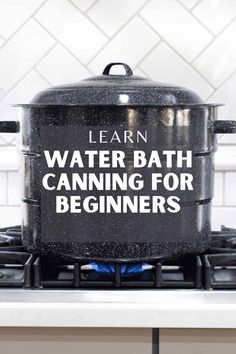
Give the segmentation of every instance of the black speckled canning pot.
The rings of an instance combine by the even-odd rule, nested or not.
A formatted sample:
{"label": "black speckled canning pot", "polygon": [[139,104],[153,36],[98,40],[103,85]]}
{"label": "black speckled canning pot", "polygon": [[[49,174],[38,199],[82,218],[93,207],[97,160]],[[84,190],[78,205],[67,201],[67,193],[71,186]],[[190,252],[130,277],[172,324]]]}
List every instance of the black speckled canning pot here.
{"label": "black speckled canning pot", "polygon": [[[22,197],[22,215],[23,243],[31,253],[42,254],[67,255],[81,259],[126,260],[137,260],[164,257],[187,253],[196,253],[204,251],[209,245],[211,228],[210,224],[211,204],[213,193],[213,159],[216,146],[215,133],[231,133],[236,131],[235,121],[216,121],[218,104],[204,104],[196,94],[183,88],[157,83],[134,75],[126,64],[114,63],[108,65],[101,76],[88,79],[74,85],[52,88],[38,94],[29,105],[20,105],[22,119],[21,123],[1,122],[0,131],[20,131],[23,162],[22,169],[23,192]],[[97,188],[82,187],[71,190],[64,184],[62,188],[58,188],[59,178],[63,172],[71,182],[73,174],[88,176],[113,173],[130,178],[134,174],[139,174],[145,183],[142,189],[136,189],[128,184],[126,189],[118,188]],[[180,178],[180,174],[192,174],[192,189],[177,188],[173,191],[167,190],[163,183],[158,183],[158,188],[152,188],[152,178],[156,172],[165,176],[170,173]],[[84,158],[88,151],[98,151],[106,150],[110,157],[115,150],[124,153],[124,165],[104,166],[95,159],[94,166],[87,167]],[[48,151],[51,157],[57,150],[62,156],[67,151],[70,159],[75,151],[80,151],[84,165],[72,165],[68,161],[61,168],[56,164],[50,167],[44,151]],[[134,151],[143,151],[147,162],[154,150],[159,153],[161,166],[154,165],[137,168],[134,159]],[[106,209],[107,198],[115,200],[128,198],[131,202],[138,198],[137,209],[121,207]],[[168,212],[167,206],[152,206],[161,198],[166,202],[173,194],[179,201],[179,210]],[[182,167],[177,166],[177,151],[182,151],[183,157],[190,150],[192,162],[190,167],[183,161]],[[110,68],[116,64],[122,65],[125,71],[125,75],[110,75]],[[164,158],[163,151],[173,151],[173,158],[170,166]],[[70,206],[71,196],[80,198],[75,209]],[[57,209],[55,202],[58,196],[66,201]],[[84,199],[94,197],[88,203],[86,211]],[[43,181],[48,173],[47,189]],[[146,197],[149,202],[142,204]]]}

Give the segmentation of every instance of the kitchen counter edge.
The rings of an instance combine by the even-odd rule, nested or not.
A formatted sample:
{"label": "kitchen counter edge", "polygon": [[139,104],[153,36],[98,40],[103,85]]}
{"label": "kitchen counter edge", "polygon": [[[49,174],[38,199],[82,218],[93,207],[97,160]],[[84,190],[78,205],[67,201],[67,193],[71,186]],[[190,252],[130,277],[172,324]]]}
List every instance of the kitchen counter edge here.
{"label": "kitchen counter edge", "polygon": [[30,290],[20,289],[9,290],[1,289],[0,294],[0,327],[110,327],[153,328],[236,328],[236,291],[215,291],[193,290],[100,290]]}

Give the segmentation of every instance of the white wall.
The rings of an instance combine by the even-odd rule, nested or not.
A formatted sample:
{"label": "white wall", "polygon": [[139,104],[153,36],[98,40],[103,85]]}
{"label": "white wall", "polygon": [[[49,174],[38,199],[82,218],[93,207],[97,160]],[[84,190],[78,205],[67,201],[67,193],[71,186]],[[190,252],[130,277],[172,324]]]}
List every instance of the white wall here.
{"label": "white wall", "polygon": [[[205,0],[61,0],[0,0],[0,119],[15,119],[15,110],[9,106],[13,103],[26,103],[39,91],[49,86],[80,80],[86,77],[99,74],[107,63],[113,61],[123,61],[128,63],[134,68],[136,73],[158,80],[183,85],[198,92],[206,102],[224,102],[226,107],[220,108],[219,117],[223,119],[236,119],[236,0],[219,1]],[[235,227],[236,207],[236,135],[219,137],[220,149],[217,160],[216,187],[213,214],[213,227],[217,228],[223,223]],[[14,137],[1,134],[0,139],[0,217],[0,225],[19,222],[20,218],[18,192],[17,162],[9,160],[14,156],[14,148],[10,146],[13,142]]]}

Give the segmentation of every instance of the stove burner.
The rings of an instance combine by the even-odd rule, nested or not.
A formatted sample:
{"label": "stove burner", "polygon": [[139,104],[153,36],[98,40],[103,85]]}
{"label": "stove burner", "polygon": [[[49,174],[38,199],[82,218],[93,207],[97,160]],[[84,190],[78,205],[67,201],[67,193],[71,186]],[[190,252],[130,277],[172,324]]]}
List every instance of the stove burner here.
{"label": "stove burner", "polygon": [[19,225],[13,227],[0,229],[0,287],[49,288],[80,288],[93,289],[98,288],[107,289],[112,288],[117,289],[134,288],[138,289],[142,288],[161,289],[161,288],[198,289],[204,288],[208,290],[217,289],[236,289],[236,229],[231,229],[223,226],[221,231],[212,232],[212,238],[211,247],[205,254],[197,255],[190,255],[168,259],[161,259],[144,263],[106,262],[84,262],[74,259],[69,259],[57,257],[39,257],[31,255],[25,250],[21,243],[21,229]]}
{"label": "stove burner", "polygon": [[[151,270],[154,266],[150,264],[146,263],[135,263],[133,264],[121,264],[120,269],[120,273],[126,275],[130,275],[139,274],[144,272],[147,270]],[[116,271],[115,263],[114,263],[93,262],[92,262],[88,264],[81,267],[85,270],[93,270],[98,273],[101,274],[107,274],[113,275]]]}
{"label": "stove burner", "polygon": [[[125,264],[121,263],[103,264],[99,264],[102,270],[97,271],[99,268],[98,264],[92,267],[90,263],[58,259],[53,264],[51,259],[43,258],[37,258],[34,264],[34,287],[55,287],[59,288],[64,287],[87,288],[178,288],[201,288],[201,280],[202,264],[199,256],[187,256],[174,260],[167,260],[152,262],[145,267],[146,269],[141,272],[132,272],[131,269],[137,269],[137,264]],[[138,266],[142,269],[142,263]]]}

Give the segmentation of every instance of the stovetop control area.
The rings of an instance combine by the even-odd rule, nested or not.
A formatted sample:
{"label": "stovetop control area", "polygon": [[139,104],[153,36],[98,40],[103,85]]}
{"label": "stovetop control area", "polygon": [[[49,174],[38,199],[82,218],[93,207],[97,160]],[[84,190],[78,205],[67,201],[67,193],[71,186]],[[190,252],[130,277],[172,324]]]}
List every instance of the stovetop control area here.
{"label": "stovetop control area", "polygon": [[83,261],[65,257],[40,257],[29,254],[21,244],[21,226],[14,226],[0,229],[0,288],[50,289],[100,289],[104,290],[109,289],[191,289],[220,290],[236,289],[236,230],[222,226],[221,231],[212,232],[211,248],[205,253],[197,255],[188,255],[174,258],[153,260],[140,263],[130,263],[116,262],[108,263]]}

